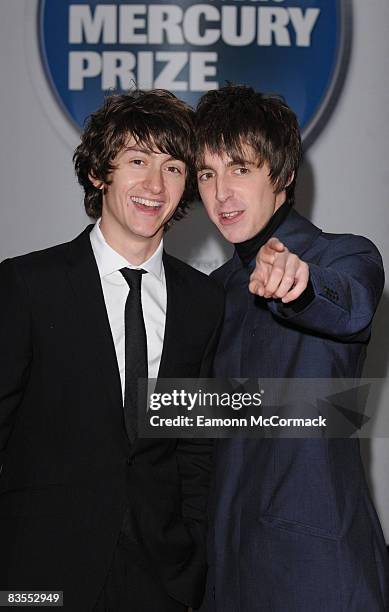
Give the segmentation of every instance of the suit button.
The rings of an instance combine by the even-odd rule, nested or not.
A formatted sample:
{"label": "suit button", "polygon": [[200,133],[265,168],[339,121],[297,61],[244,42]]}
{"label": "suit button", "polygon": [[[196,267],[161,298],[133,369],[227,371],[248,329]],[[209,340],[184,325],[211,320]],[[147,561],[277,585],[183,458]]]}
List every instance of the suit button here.
{"label": "suit button", "polygon": [[130,456],[127,460],[127,464],[130,466],[131,466],[135,463],[135,459],[131,457]]}

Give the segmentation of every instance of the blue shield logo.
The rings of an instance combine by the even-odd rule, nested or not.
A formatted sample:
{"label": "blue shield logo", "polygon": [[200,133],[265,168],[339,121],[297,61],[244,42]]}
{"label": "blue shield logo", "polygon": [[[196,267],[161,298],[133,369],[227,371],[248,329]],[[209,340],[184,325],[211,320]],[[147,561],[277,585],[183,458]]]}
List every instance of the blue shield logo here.
{"label": "blue shield logo", "polygon": [[166,88],[194,106],[205,91],[219,87],[229,81],[251,85],[257,90],[281,94],[297,114],[306,147],[322,127],[336,101],[347,66],[351,40],[351,9],[349,0],[215,0],[193,4],[192,0],[156,0],[134,4],[124,0],[63,0],[59,2],[40,0],[38,22],[41,56],[49,82],[66,115],[78,129],[82,128],[85,118],[101,104],[105,94],[111,90],[124,91],[135,84],[142,89]]}

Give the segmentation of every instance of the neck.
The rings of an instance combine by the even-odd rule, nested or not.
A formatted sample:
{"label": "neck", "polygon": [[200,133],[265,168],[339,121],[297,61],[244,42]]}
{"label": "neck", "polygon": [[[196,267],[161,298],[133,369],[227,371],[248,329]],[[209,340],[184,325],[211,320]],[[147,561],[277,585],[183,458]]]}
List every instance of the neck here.
{"label": "neck", "polygon": [[128,232],[119,232],[111,228],[109,224],[105,223],[102,217],[100,224],[100,229],[107,244],[131,264],[137,266],[141,265],[153,255],[157,249],[161,241],[163,234],[163,228],[153,236],[149,238],[138,236]]}
{"label": "neck", "polygon": [[239,257],[243,264],[243,265],[247,266],[256,256],[261,247],[274,235],[278,228],[286,218],[290,211],[292,206],[290,203],[284,202],[274,213],[268,222],[257,234],[245,241],[240,243],[236,243],[235,247]]}

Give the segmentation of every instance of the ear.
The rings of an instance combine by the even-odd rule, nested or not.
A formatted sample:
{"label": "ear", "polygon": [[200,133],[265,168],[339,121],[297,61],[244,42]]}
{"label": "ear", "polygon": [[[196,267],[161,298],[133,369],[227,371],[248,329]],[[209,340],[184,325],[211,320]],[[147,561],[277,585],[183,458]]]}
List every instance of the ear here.
{"label": "ear", "polygon": [[285,202],[286,198],[286,189],[293,181],[295,176],[295,172],[292,172],[284,188],[281,192],[277,193],[276,194],[275,207],[275,211],[279,209],[281,205]]}
{"label": "ear", "polygon": [[289,178],[287,184],[286,183],[285,188],[289,186],[293,181],[295,176],[295,172],[292,172],[292,173]]}
{"label": "ear", "polygon": [[95,177],[90,173],[88,173],[88,177],[93,186],[98,189],[101,190],[104,188],[104,181]]}

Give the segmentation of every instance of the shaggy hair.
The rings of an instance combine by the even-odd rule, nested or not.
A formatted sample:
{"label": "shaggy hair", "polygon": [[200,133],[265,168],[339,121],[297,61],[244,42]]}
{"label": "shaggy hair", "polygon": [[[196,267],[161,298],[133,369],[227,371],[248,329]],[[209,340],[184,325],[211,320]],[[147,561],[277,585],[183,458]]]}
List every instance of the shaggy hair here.
{"label": "shaggy hair", "polygon": [[[226,153],[234,160],[243,160],[247,155],[246,149],[248,145],[254,150],[260,168],[266,161],[270,170],[270,178],[277,194],[286,189],[286,201],[293,204],[296,179],[301,156],[301,137],[297,117],[281,97],[256,92],[252,87],[229,84],[223,88],[205,93],[200,100],[196,110],[195,129],[197,142],[196,167],[201,170],[204,166],[204,155],[207,150],[211,154],[222,155]],[[288,184],[293,175],[293,180]]]}
{"label": "shaggy hair", "polygon": [[172,219],[182,219],[195,195],[193,111],[188,105],[166,90],[159,89],[146,92],[135,89],[123,94],[109,95],[102,106],[87,119],[80,143],[76,149],[73,158],[77,178],[84,191],[84,202],[86,213],[94,219],[100,218],[102,211],[102,191],[93,185],[89,175],[110,185],[110,175],[115,169],[114,160],[131,135],[136,143],[172,156],[186,164],[186,184],[184,192],[176,211]]}

